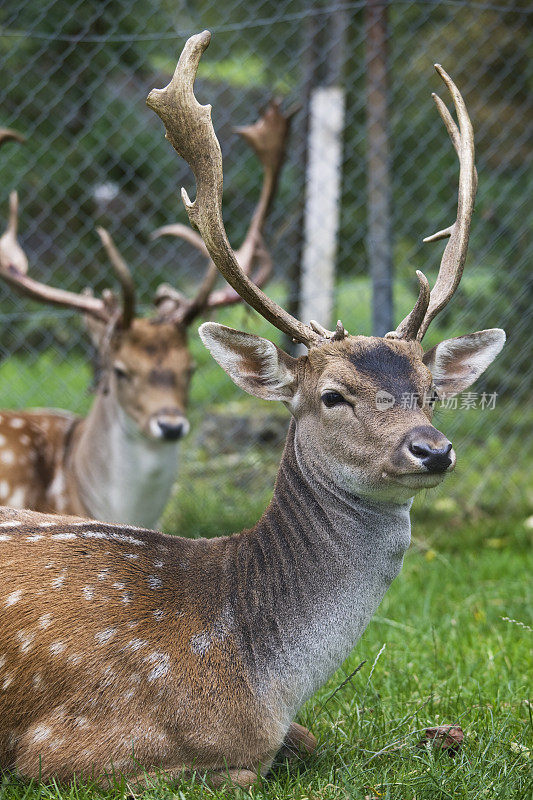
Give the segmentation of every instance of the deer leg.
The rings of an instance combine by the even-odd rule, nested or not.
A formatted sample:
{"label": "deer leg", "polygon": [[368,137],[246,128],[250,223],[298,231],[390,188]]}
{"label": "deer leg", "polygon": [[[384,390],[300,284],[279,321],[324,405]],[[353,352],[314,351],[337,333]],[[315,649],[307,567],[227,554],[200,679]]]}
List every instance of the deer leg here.
{"label": "deer leg", "polygon": [[315,736],[308,730],[304,727],[296,723],[291,723],[288,731],[285,737],[283,745],[278,754],[283,758],[291,759],[305,754],[312,754],[315,750],[317,746],[317,741]]}
{"label": "deer leg", "polygon": [[204,773],[202,770],[195,770],[182,766],[174,768],[165,768],[158,771],[151,771],[137,774],[130,781],[150,787],[147,782],[151,779],[156,779],[165,778],[171,781],[176,780],[189,780],[196,772],[201,775],[205,774],[206,782],[212,787],[217,788],[222,786],[247,788],[256,783],[260,775],[264,775],[269,770],[262,767],[254,771],[247,769],[225,769],[209,770]]}

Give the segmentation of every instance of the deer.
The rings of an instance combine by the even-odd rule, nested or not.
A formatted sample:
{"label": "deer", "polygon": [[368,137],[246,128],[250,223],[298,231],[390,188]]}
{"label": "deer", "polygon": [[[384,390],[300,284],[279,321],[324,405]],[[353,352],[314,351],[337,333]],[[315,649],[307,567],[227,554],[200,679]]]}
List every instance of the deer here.
{"label": "deer", "polygon": [[[172,224],[154,231],[152,239],[167,234],[184,238],[207,258],[206,270],[195,295],[189,299],[167,284],[162,284],[155,293],[155,314],[148,318],[136,317],[135,287],[128,268],[106,229],[97,229],[121,287],[121,298],[106,290],[101,298],[64,291],[39,282],[28,276],[28,260],[17,239],[18,196],[14,191],[10,197],[9,227],[0,240],[0,276],[17,291],[39,301],[75,310],[83,314],[97,352],[97,382],[94,399],[87,416],[82,418],[67,411],[44,409],[0,412],[0,504],[50,513],[66,514],[155,528],[170,495],[176,479],[180,442],[190,429],[186,414],[190,383],[194,367],[188,343],[188,328],[197,317],[241,300],[230,286],[216,290],[217,271],[200,236],[186,225]],[[262,286],[271,274],[272,264],[262,233],[276,188],[284,156],[291,114],[282,114],[278,101],[272,101],[255,124],[236,129],[255,151],[263,167],[263,182],[260,197],[237,257],[247,273],[254,267],[254,280]]]}
{"label": "deer", "polygon": [[[209,321],[198,329],[205,345],[236,385],[253,396],[282,402],[292,413],[272,500],[256,525],[235,535],[210,539],[183,538],[135,528],[9,509],[0,511],[0,562],[2,570],[0,649],[0,768],[65,781],[78,774],[104,781],[117,773],[141,781],[162,773],[173,780],[196,771],[213,785],[251,786],[267,774],[281,747],[313,752],[315,736],[294,721],[299,708],[349,655],[401,567],[410,539],[410,506],[417,492],[440,484],[457,462],[451,442],[432,424],[433,402],[439,393],[456,394],[474,382],[501,350],[506,336],[498,327],[445,340],[425,352],[421,343],[428,326],[456,292],[464,267],[477,183],[472,125],[460,91],[442,67],[435,66],[453,99],[458,123],[440,98],[434,97],[459,159],[457,220],[428,240],[448,238],[434,286],[418,271],[419,295],[411,312],[385,337],[350,335],[340,321],[332,332],[317,322],[303,323],[265,295],[245,274],[228,240],[222,216],[222,157],[208,105],[198,104],[193,87],[199,61],[211,38],[206,30],[187,40],[169,85],[151,91],[146,102],[162,119],[168,140],[196,175],[196,199],[181,191],[192,224],[198,229],[214,264],[238,294],[276,328],[306,347],[306,354],[294,357],[264,338]],[[433,400],[404,408],[397,398],[407,391]],[[376,394],[386,390],[397,402],[377,408]]]}

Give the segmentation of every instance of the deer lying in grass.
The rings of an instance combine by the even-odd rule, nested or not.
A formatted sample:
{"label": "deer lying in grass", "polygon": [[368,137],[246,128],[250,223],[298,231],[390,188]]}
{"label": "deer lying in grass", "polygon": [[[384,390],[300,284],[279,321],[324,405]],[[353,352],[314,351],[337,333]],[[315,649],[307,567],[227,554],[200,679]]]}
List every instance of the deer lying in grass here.
{"label": "deer lying in grass", "polygon": [[135,773],[159,768],[176,777],[185,768],[209,772],[210,780],[248,786],[265,773],[284,741],[313,750],[313,735],[291,722],[298,709],[351,652],[400,567],[410,540],[409,506],[417,491],[439,484],[456,462],[450,441],[431,425],[431,408],[376,407],[376,394],[382,389],[397,399],[403,394],[456,393],[473,383],[503,347],[504,332],[495,328],[448,340],[424,353],[420,342],[432,319],[446,305],[458,285],[465,259],[476,184],[472,128],[462,97],[442,67],[436,68],[454,98],[459,128],[439,98],[435,98],[459,157],[460,168],[457,222],[438,236],[450,236],[433,291],[419,272],[420,294],[414,310],[385,338],[349,336],[340,322],[333,333],[316,324],[305,325],[267,298],[243,273],[227,240],[221,214],[222,161],[208,106],[199,106],[192,91],[197,66],[211,36],[206,31],[188,40],[169,86],[151,92],[147,102],[163,119],[169,140],[196,173],[197,193],[194,204],[183,194],[191,221],[197,225],[215,264],[237,292],[274,325],[308,347],[308,354],[294,359],[267,340],[210,322],[200,326],[202,340],[237,385],[251,394],[287,404],[293,414],[272,501],[253,529],[211,540],[175,538],[149,531],[4,509],[0,518],[0,558],[4,583],[0,643],[0,766],[29,775],[67,779],[76,774]]}
{"label": "deer lying in grass", "polygon": [[[155,527],[169,497],[177,473],[179,440],[189,431],[186,417],[192,361],[188,346],[188,327],[199,314],[241,300],[232,287],[214,291],[217,269],[209,260],[205,277],[194,298],[188,299],[167,285],[160,286],[155,296],[156,315],[146,320],[135,316],[135,291],[131,275],[105,229],[98,231],[122,286],[122,306],[110,292],[101,299],[52,288],[27,277],[28,259],[17,242],[17,194],[11,194],[9,227],[0,241],[0,275],[19,291],[45,303],[53,303],[84,313],[98,353],[100,375],[95,398],[87,417],[83,419],[69,412],[46,409],[0,412],[0,502],[10,506],[48,512],[73,514],[113,522]],[[237,258],[248,274],[254,264],[258,265],[254,280],[262,285],[271,273],[271,262],[262,240],[262,232],[281,168],[289,124],[276,103],[272,103],[257,123],[238,130],[257,153],[265,171],[261,195]],[[171,225],[156,231],[155,235],[169,233],[184,237],[208,257],[204,243],[196,232],[182,225]]]}

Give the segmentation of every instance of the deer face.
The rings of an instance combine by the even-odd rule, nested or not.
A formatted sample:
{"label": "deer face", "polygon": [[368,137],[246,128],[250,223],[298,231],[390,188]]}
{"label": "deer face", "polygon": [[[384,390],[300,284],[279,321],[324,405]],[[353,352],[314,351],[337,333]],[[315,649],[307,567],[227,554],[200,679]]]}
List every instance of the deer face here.
{"label": "deer face", "polygon": [[190,381],[193,370],[192,359],[188,350],[186,330],[183,326],[168,323],[154,322],[147,319],[135,319],[127,330],[115,333],[107,353],[103,353],[102,339],[97,340],[108,382],[108,392],[112,395],[123,412],[128,425],[150,438],[158,440],[175,441],[183,437],[190,429],[186,414]]}
{"label": "deer face", "polygon": [[505,335],[497,328],[444,342],[426,353],[417,341],[356,336],[310,348],[308,356],[294,359],[266,340],[207,322],[200,329],[202,340],[237,385],[258,397],[283,400],[292,412],[296,425],[295,442],[304,468],[328,484],[353,494],[387,501],[404,502],[422,489],[436,486],[455,465],[455,454],[448,439],[431,424],[432,405],[441,390],[449,396],[470,386],[491,362],[503,346]]}

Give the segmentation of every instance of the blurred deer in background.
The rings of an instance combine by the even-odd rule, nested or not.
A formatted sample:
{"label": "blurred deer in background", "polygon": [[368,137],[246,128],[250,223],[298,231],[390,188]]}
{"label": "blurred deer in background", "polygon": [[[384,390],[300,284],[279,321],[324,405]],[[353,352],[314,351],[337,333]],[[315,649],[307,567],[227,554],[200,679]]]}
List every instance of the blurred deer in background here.
{"label": "blurred deer in background", "polygon": [[[193,169],[198,187],[195,202],[183,197],[192,223],[198,226],[213,262],[236,291],[280,330],[308,347],[308,354],[295,359],[265,339],[210,322],[199,328],[204,343],[238,386],[258,397],[284,402],[292,417],[272,501],[254,528],[229,537],[190,540],[130,528],[8,510],[0,514],[0,562],[4,581],[1,625],[0,767],[18,769],[22,774],[69,779],[74,774],[141,774],[158,768],[177,778],[185,768],[208,772],[211,781],[249,786],[267,771],[283,742],[312,751],[315,737],[292,721],[299,707],[348,656],[402,565],[410,540],[409,508],[416,492],[440,483],[456,462],[450,441],[431,424],[431,404],[404,408],[399,400],[405,391],[421,397],[464,390],[486,369],[504,344],[504,331],[492,329],[445,341],[425,353],[420,343],[431,321],[450,300],[459,283],[465,261],[476,186],[473,132],[463,99],[443,68],[436,68],[454,98],[459,127],[438,97],[436,101],[458,155],[460,165],[458,211],[455,224],[431,238],[449,237],[433,291],[419,272],[420,294],[413,309],[394,331],[381,338],[348,335],[340,321],[332,332],[317,323],[303,324],[263,294],[246,275],[227,240],[222,218],[222,158],[208,107],[199,105],[192,92],[196,69],[211,36],[207,31],[188,40],[169,86],[151,92],[147,102],[163,120],[169,140]],[[379,391],[386,391],[396,400],[383,411],[375,405]]]}
{"label": "blurred deer in background", "polygon": [[[156,314],[146,320],[135,316],[135,289],[131,275],[107,231],[97,229],[121,285],[121,300],[108,290],[99,298],[52,288],[29,277],[27,259],[17,240],[17,193],[11,193],[9,227],[0,240],[0,276],[21,293],[39,301],[73,309],[84,314],[98,353],[99,378],[95,397],[87,417],[81,418],[68,412],[46,409],[0,412],[0,504],[48,512],[74,514],[102,520],[146,526],[156,526],[177,476],[179,440],[190,430],[186,414],[193,363],[188,345],[188,327],[198,315],[241,300],[233,288],[214,290],[218,272],[211,260],[196,295],[190,300],[167,284],[161,285],[155,295]],[[235,254],[247,274],[255,267],[254,281],[262,285],[271,274],[271,260],[263,241],[263,229],[282,165],[290,119],[282,114],[277,103],[271,102],[263,116],[254,124],[238,130],[259,156],[264,172],[261,194],[242,246]],[[210,259],[200,235],[183,225],[170,225],[155,232],[154,236],[170,233],[184,238]]]}

